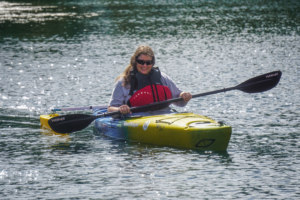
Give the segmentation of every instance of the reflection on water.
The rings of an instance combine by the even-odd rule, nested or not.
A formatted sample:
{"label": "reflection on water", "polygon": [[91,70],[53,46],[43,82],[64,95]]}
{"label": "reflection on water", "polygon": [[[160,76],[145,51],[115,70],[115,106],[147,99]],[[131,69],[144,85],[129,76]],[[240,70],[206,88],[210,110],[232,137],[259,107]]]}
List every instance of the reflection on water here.
{"label": "reflection on water", "polygon": [[[41,23],[46,21],[55,20],[62,20],[64,17],[69,16],[71,17],[77,14],[73,13],[68,14],[63,12],[63,9],[60,9],[56,6],[43,6],[33,5],[30,3],[17,3],[1,2],[1,20],[0,22],[10,21],[12,23],[16,23],[23,24],[31,22],[36,22]],[[62,13],[58,13],[59,10]]]}
{"label": "reflection on water", "polygon": [[[26,1],[26,3],[21,3],[18,1],[12,3],[4,1],[0,3],[0,23],[2,31],[2,40],[16,37],[20,37],[36,39],[43,39],[55,36],[59,36],[65,39],[76,36],[83,37],[88,33],[100,34],[129,35],[134,36],[159,37],[174,36],[180,40],[182,36],[195,38],[200,34],[204,37],[220,37],[229,35],[238,36],[236,35],[255,34],[262,35],[267,34],[290,35],[299,35],[299,6],[296,1],[287,1],[275,3],[256,1],[220,1],[216,2],[208,1],[187,1],[176,0],[172,1],[160,1],[156,2],[144,1],[138,3],[134,2],[120,1],[101,1],[97,2],[91,1],[76,2],[56,1]],[[24,34],[17,34],[20,29]]]}
{"label": "reflection on water", "polygon": [[[123,0],[119,1],[101,0],[71,1],[51,0],[45,1],[31,0],[0,1],[0,183],[2,187],[0,198],[45,199],[157,199],[196,199],[200,198],[215,199],[264,199],[268,198],[289,199],[299,199],[298,187],[299,151],[300,92],[299,87],[300,61],[299,57],[300,47],[300,6],[298,1],[290,0],[260,1],[231,0],[205,1],[166,0],[148,1]],[[60,136],[40,128],[39,114],[49,114],[54,107],[76,107],[108,104],[114,79],[124,70],[137,45],[148,44],[155,50],[158,67],[166,73],[184,90],[195,94],[234,86],[252,77],[278,69],[284,73],[277,87],[265,93],[251,94],[235,91],[193,99],[185,108],[175,108],[179,111],[190,111],[207,116],[232,126],[233,132],[227,153],[203,152],[117,140],[94,133],[92,125],[79,132]]]}
{"label": "reflection on water", "polygon": [[[15,38],[34,39],[42,39],[51,37],[58,34],[64,38],[75,35],[78,29],[83,29],[82,25],[76,21],[81,19],[82,17],[78,16],[76,9],[71,7],[59,5],[59,6],[49,4],[49,2],[44,5],[40,5],[39,1],[33,1],[36,3],[16,3],[0,2],[0,24],[2,36],[0,39],[3,40],[7,40]],[[23,34],[19,35],[19,31],[23,31]],[[36,2],[39,2],[37,5]]]}
{"label": "reflection on water", "polygon": [[221,152],[217,152],[198,150],[193,150],[182,148],[170,147],[162,146],[154,144],[143,143],[132,141],[125,140],[121,139],[112,138],[104,135],[103,134],[98,132],[96,128],[95,128],[93,132],[94,138],[96,141],[99,140],[104,140],[111,145],[107,148],[111,148],[112,151],[116,150],[116,152],[121,154],[124,153],[132,154],[137,156],[144,157],[148,157],[154,155],[158,155],[166,153],[167,154],[193,154],[209,156],[210,155],[216,155],[220,156],[220,158],[224,159],[228,159],[229,162],[230,160],[230,156],[227,151]]}

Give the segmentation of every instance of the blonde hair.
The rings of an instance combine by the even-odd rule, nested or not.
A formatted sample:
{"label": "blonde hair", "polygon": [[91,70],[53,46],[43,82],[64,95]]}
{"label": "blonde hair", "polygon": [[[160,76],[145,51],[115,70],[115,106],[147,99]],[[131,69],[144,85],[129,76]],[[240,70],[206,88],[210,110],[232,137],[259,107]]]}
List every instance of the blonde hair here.
{"label": "blonde hair", "polygon": [[153,50],[148,46],[139,46],[136,50],[134,54],[132,56],[130,60],[130,64],[127,67],[116,79],[116,82],[119,78],[123,78],[124,80],[124,84],[123,82],[122,86],[127,86],[127,88],[130,84],[131,77],[130,75],[130,71],[133,69],[137,69],[137,65],[136,61],[137,59],[141,54],[146,55],[152,57],[153,65],[154,67],[155,62],[155,58]]}

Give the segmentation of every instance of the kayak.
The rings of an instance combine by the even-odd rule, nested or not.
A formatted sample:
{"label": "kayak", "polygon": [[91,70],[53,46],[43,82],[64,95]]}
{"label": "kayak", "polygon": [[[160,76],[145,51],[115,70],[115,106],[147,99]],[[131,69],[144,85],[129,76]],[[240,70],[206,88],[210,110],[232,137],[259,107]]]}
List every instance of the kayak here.
{"label": "kayak", "polygon": [[[110,137],[115,138],[163,146],[167,146],[191,149],[196,149],[208,151],[226,151],[228,146],[232,131],[231,127],[207,117],[192,113],[178,113],[174,113],[150,116],[143,116],[144,113],[133,113],[136,115],[131,115],[127,117],[115,118],[111,117],[97,118],[94,124],[98,132]],[[94,111],[94,115],[98,115],[107,112],[107,109]]]}
{"label": "kayak", "polygon": [[[176,147],[190,149],[209,151],[226,151],[228,146],[232,131],[231,127],[219,122],[217,122],[208,117],[192,113],[179,113],[177,112],[157,115],[147,116],[147,112],[142,112],[140,113],[133,113],[133,115],[116,118],[110,116],[95,119],[94,125],[98,132],[107,136],[120,139],[164,146]],[[40,115],[40,120],[42,128],[46,128],[52,130],[48,123],[50,119],[59,116],[57,113],[46,115]],[[100,109],[93,112],[96,116],[107,112],[107,109]]]}

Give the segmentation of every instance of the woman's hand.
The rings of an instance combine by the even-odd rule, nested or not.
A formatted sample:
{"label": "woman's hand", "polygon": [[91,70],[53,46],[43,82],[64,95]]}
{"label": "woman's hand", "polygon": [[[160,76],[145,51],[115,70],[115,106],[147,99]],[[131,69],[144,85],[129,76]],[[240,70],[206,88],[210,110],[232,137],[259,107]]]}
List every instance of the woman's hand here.
{"label": "woman's hand", "polygon": [[121,112],[119,113],[126,114],[131,114],[131,113],[130,109],[128,105],[123,105],[121,106],[117,109]]}
{"label": "woman's hand", "polygon": [[188,102],[192,97],[191,93],[187,92],[183,92],[178,96],[181,97],[182,97],[185,102]]}
{"label": "woman's hand", "polygon": [[131,114],[132,112],[131,113],[130,109],[128,105],[123,105],[119,107],[108,107],[108,110],[106,111],[111,112],[120,111],[121,114]]}

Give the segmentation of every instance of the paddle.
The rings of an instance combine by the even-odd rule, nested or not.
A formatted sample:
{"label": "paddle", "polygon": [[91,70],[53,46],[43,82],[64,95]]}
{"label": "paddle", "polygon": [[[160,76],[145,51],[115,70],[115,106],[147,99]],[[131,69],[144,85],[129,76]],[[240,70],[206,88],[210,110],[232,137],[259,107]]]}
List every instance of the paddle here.
{"label": "paddle", "polygon": [[[115,112],[105,113],[97,116],[91,115],[81,114],[77,114],[65,115],[56,117],[49,119],[48,123],[52,130],[58,133],[69,133],[82,130],[88,126],[93,121],[98,118],[121,114],[119,111]],[[192,95],[192,98],[209,95],[232,90],[239,90],[248,93],[254,93],[263,92],[271,89],[277,85],[282,75],[281,71],[276,71],[258,76],[250,79],[234,87],[226,88],[209,92]],[[184,99],[178,96],[178,98],[170,99],[165,101],[153,103],[151,104],[137,107],[133,107],[129,110],[134,111],[149,108],[165,105],[169,105],[171,103],[181,101]]]}
{"label": "paddle", "polygon": [[101,105],[99,106],[92,106],[82,107],[66,108],[57,108],[50,110],[54,112],[61,111],[71,111],[80,110],[95,109],[104,109],[108,107],[108,105]]}

